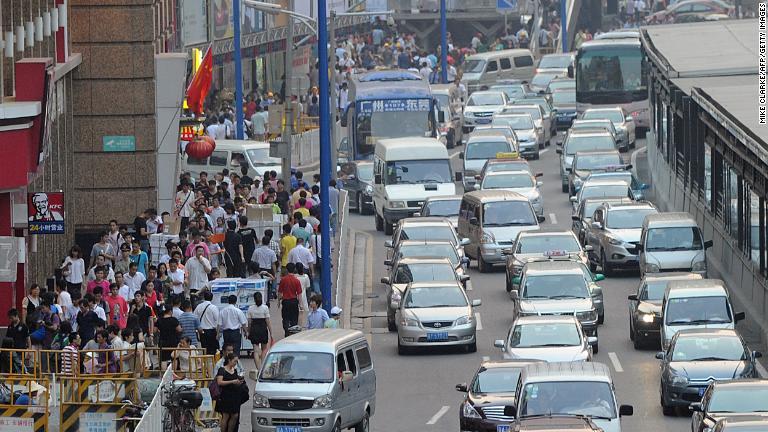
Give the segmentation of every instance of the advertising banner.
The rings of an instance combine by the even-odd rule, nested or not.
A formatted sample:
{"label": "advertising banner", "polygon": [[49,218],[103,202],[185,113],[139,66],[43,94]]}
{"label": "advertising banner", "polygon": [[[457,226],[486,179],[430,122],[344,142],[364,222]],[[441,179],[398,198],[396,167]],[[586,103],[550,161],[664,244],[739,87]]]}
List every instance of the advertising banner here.
{"label": "advertising banner", "polygon": [[185,47],[204,43],[208,41],[206,0],[185,0],[180,3],[181,9],[181,34],[182,42]]}
{"label": "advertising banner", "polygon": [[30,234],[64,234],[65,230],[64,213],[64,196],[63,192],[37,192],[35,193],[28,193],[28,228]]}

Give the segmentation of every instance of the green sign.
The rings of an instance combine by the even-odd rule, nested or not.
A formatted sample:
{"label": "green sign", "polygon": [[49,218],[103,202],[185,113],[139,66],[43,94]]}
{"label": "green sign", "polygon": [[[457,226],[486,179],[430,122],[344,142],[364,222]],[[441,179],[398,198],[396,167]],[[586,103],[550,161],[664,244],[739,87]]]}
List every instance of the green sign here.
{"label": "green sign", "polygon": [[135,136],[103,136],[103,152],[134,152],[136,148]]}

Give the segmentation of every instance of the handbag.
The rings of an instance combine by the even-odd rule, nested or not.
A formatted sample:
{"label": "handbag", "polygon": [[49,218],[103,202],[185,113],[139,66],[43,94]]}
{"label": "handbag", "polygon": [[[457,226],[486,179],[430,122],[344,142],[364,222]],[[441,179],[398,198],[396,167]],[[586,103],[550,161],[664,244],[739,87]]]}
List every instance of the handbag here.
{"label": "handbag", "polygon": [[240,393],[241,398],[240,403],[241,405],[249,401],[250,399],[250,391],[247,382],[244,381],[244,382],[240,384],[238,390]]}
{"label": "handbag", "polygon": [[217,377],[214,377],[208,387],[212,400],[215,401],[219,400],[221,395],[221,389],[217,381]]}
{"label": "handbag", "polygon": [[35,331],[30,334],[30,339],[33,341],[38,342],[42,342],[46,335],[46,330],[44,326],[39,326]]}

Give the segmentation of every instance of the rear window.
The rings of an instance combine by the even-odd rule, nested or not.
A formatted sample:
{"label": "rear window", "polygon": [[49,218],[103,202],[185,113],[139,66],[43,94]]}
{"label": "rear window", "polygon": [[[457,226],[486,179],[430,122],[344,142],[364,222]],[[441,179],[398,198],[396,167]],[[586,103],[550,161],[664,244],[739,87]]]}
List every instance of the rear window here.
{"label": "rear window", "polygon": [[533,64],[533,60],[531,56],[519,56],[514,58],[514,62],[516,67],[521,67],[532,66]]}

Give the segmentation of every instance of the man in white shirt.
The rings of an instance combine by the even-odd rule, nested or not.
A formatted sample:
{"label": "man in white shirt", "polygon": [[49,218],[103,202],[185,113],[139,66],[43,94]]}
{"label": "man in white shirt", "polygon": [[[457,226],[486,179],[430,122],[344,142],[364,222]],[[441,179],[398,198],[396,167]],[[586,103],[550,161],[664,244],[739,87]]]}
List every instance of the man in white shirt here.
{"label": "man in white shirt", "polygon": [[267,128],[267,119],[262,113],[262,109],[260,106],[256,106],[256,111],[251,117],[251,125],[253,132],[255,141],[264,141],[266,137]]}
{"label": "man in white shirt", "polygon": [[218,131],[219,126],[217,123],[213,123],[206,127],[206,135],[210,137],[215,139]]}
{"label": "man in white shirt", "polygon": [[[146,278],[142,273],[137,271],[138,267],[136,263],[132,262],[129,266],[129,273],[124,276],[124,280],[125,284],[128,288],[128,294],[130,294],[127,298],[123,296],[126,300],[128,302],[132,301],[136,292],[140,290],[142,285]],[[120,292],[122,296],[123,291],[121,288]]]}
{"label": "man in white shirt", "polygon": [[209,260],[204,257],[204,249],[201,245],[195,248],[195,257],[188,260],[185,269],[187,276],[187,286],[190,293],[195,294],[200,290],[203,289],[208,281],[208,274],[212,269],[212,267]]}
{"label": "man in white shirt", "polygon": [[228,299],[228,304],[221,308],[219,312],[219,326],[222,330],[223,340],[223,344],[233,344],[235,354],[239,354],[242,342],[242,333],[247,326],[247,320],[245,314],[236,306],[237,300],[237,295],[230,295]]}
{"label": "man in white shirt", "polygon": [[432,74],[432,70],[429,66],[427,61],[422,61],[421,66],[420,70],[419,68],[419,73],[425,81],[429,82],[431,74]]}
{"label": "man in white shirt", "polygon": [[315,263],[315,258],[313,254],[304,244],[304,240],[301,238],[297,238],[296,246],[292,248],[288,255],[288,263],[302,263],[305,269],[312,269],[311,265]]}
{"label": "man in white shirt", "polygon": [[212,207],[210,211],[210,215],[214,222],[213,226],[217,226],[216,225],[218,218],[226,219],[226,212],[220,204],[219,198],[213,198],[212,203]]}
{"label": "man in white shirt", "polygon": [[217,327],[219,326],[219,321],[220,317],[219,308],[211,303],[213,296],[210,290],[205,290],[203,293],[203,300],[196,308],[194,313],[200,321],[201,339],[201,345],[206,351],[206,355],[215,355],[219,348]]}
{"label": "man in white shirt", "polygon": [[96,279],[95,272],[96,267],[103,267],[109,270],[106,279],[111,283],[115,283],[115,273],[111,266],[108,265],[107,260],[104,255],[99,254],[95,260],[95,265],[90,269],[87,277],[87,281],[92,281]]}
{"label": "man in white shirt", "polygon": [[174,259],[170,259],[168,265],[169,265],[168,274],[170,278],[172,283],[171,288],[172,293],[177,295],[185,293],[185,275],[183,270],[178,267],[178,260]]}
{"label": "man in white shirt", "polygon": [[181,230],[186,230],[189,220],[194,214],[194,194],[191,190],[190,184],[185,181],[182,185],[182,190],[176,193],[175,202],[175,214],[181,217]]}
{"label": "man in white shirt", "polygon": [[131,296],[130,288],[126,285],[124,276],[122,272],[117,272],[115,276],[115,282],[118,287],[118,294],[125,299],[128,304],[133,300]]}

